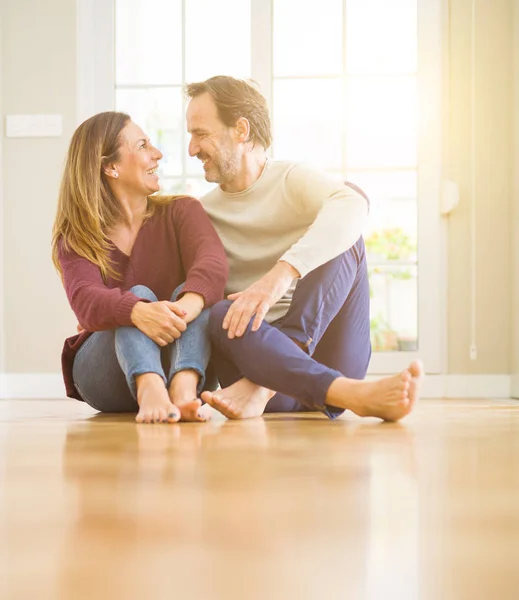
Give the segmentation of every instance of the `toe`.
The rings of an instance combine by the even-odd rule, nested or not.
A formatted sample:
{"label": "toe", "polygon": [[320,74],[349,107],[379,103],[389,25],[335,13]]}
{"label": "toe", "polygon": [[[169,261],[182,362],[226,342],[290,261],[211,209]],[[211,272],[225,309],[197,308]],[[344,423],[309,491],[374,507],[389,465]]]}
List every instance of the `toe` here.
{"label": "toe", "polygon": [[141,423],[150,423],[150,416],[147,412],[143,412],[141,415]]}
{"label": "toe", "polygon": [[422,361],[418,359],[418,360],[413,361],[410,365],[408,370],[412,376],[413,377],[417,378],[421,378],[424,370]]}
{"label": "toe", "polygon": [[209,420],[210,420],[211,416],[207,408],[210,405],[206,405],[206,411],[202,406],[197,412],[197,416],[196,414],[197,421],[201,422],[205,422]]}
{"label": "toe", "polygon": [[161,408],[160,411],[159,418],[161,423],[167,423],[167,421],[168,411],[165,409],[167,408]]}
{"label": "toe", "polygon": [[228,406],[227,409],[228,412],[231,416],[231,418],[239,418],[241,413],[240,412],[237,408],[231,405],[232,406]]}
{"label": "toe", "polygon": [[167,422],[170,423],[175,423],[179,421],[180,419],[180,412],[177,407],[171,406],[167,415]]}
{"label": "toe", "polygon": [[212,395],[212,403],[208,403],[218,409],[225,408],[223,409],[227,408],[227,404],[228,404],[227,400],[223,397],[215,393],[213,394]]}
{"label": "toe", "polygon": [[184,421],[197,421],[197,413],[201,406],[201,400],[197,399],[193,400],[188,402],[180,406],[179,406],[181,414],[181,419]]}
{"label": "toe", "polygon": [[204,391],[206,392],[202,392],[201,397],[202,401],[212,406],[213,398],[213,394],[212,392]]}

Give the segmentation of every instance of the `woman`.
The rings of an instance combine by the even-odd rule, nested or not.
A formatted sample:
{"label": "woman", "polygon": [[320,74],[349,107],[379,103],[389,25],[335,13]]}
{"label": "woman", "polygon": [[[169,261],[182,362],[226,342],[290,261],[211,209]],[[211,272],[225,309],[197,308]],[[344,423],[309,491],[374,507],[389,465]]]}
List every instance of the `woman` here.
{"label": "woman", "polygon": [[151,196],[159,190],[157,167],[162,154],[127,114],[106,112],[95,115],[80,125],[72,137],[62,181],[52,243],[53,261],[62,278],[69,302],[79,322],[79,334],[66,340],[62,356],[62,365],[67,395],[85,401],[95,409],[106,412],[137,412],[136,422],[204,421],[206,417],[197,398],[204,386],[210,348],[207,330],[209,308],[223,297],[228,268],[222,244],[200,203],[193,198]]}

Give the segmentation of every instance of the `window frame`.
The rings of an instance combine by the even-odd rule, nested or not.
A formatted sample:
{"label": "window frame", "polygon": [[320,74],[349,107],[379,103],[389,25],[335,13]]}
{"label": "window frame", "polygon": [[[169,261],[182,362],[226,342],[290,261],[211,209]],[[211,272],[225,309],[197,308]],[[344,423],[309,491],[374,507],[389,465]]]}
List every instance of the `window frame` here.
{"label": "window frame", "polygon": [[[418,72],[417,76],[418,98],[418,167],[417,171],[418,225],[418,351],[374,352],[368,374],[381,374],[392,373],[406,367],[412,359],[422,357],[427,373],[442,373],[446,367],[446,260],[445,256],[446,226],[440,216],[440,206],[442,182],[442,133],[443,127],[442,108],[445,91],[443,25],[446,18],[446,0],[418,0]],[[77,0],[77,123],[98,112],[115,109],[115,0]],[[273,19],[272,0],[251,0],[251,78],[258,82],[271,107],[273,98]],[[187,153],[183,152],[183,175],[178,178],[185,187],[187,180],[193,178],[184,167]],[[187,148],[187,132],[183,132],[182,146]],[[185,28],[185,4],[187,0],[183,0],[183,31]],[[102,13],[103,19],[95,18]],[[349,175],[355,172],[350,168]]]}

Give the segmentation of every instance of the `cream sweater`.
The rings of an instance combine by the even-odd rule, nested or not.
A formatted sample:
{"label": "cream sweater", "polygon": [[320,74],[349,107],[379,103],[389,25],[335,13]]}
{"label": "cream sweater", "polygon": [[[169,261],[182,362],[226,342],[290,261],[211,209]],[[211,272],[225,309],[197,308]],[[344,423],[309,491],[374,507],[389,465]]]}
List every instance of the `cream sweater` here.
{"label": "cream sweater", "polygon": [[[230,273],[226,293],[240,292],[262,277],[281,260],[287,262],[300,272],[301,277],[349,249],[360,237],[367,221],[368,209],[366,200],[339,179],[305,165],[289,162],[268,160],[260,178],[246,190],[236,193],[226,193],[218,187],[200,199],[222,241],[229,261]],[[297,280],[295,280],[283,298],[271,308],[265,320],[271,322],[285,315],[288,310]]]}

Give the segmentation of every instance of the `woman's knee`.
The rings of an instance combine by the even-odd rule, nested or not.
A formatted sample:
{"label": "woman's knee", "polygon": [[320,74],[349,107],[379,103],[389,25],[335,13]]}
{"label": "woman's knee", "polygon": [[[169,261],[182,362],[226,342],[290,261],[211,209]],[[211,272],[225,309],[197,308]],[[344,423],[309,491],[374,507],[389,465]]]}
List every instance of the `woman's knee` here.
{"label": "woman's knee", "polygon": [[148,300],[155,302],[158,300],[157,297],[151,289],[143,285],[134,285],[129,291],[140,298]]}
{"label": "woman's knee", "polygon": [[185,285],[185,281],[184,283],[180,284],[174,291],[170,299],[171,302],[175,302],[183,289]]}

